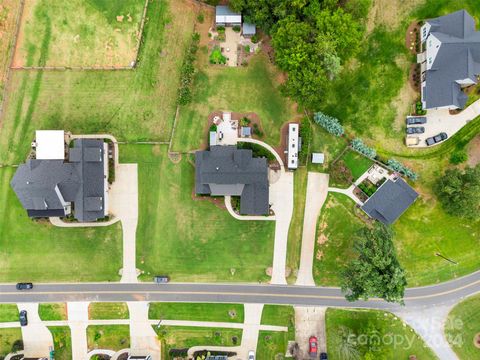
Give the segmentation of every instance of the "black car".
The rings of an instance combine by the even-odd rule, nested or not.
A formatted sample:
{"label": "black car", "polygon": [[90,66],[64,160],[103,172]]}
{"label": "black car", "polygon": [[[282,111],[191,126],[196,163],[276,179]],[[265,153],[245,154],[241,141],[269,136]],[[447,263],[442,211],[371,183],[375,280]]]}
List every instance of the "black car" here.
{"label": "black car", "polygon": [[448,137],[446,133],[443,132],[433,137],[431,137],[426,139],[426,144],[429,146],[433,145],[442,141],[446,140]]}
{"label": "black car", "polygon": [[22,310],[21,312],[20,310],[19,317],[20,325],[22,326],[26,326],[28,325],[27,312],[26,310]]}
{"label": "black car", "polygon": [[320,354],[320,360],[328,360],[328,358],[327,353],[323,352]]}
{"label": "black car", "polygon": [[425,132],[425,128],[423,127],[407,127],[406,129],[406,133],[409,134],[421,134]]}
{"label": "black car", "polygon": [[413,116],[411,117],[407,117],[406,120],[407,125],[413,125],[424,124],[427,122],[427,118],[423,116]]}
{"label": "black car", "polygon": [[154,282],[159,284],[164,283],[168,283],[170,279],[168,276],[164,275],[158,275],[154,277]]}
{"label": "black car", "polygon": [[17,283],[16,285],[16,289],[19,290],[29,290],[33,288],[33,284],[31,283]]}

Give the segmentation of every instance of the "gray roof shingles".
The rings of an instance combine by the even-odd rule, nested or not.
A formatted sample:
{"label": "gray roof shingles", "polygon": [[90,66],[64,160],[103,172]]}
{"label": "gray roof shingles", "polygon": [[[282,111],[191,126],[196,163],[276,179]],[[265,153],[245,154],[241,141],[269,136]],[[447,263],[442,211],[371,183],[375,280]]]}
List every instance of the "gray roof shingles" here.
{"label": "gray roof shingles", "polygon": [[[12,180],[11,185],[22,205],[26,209],[29,216],[33,217],[66,216],[63,206],[55,190],[57,185],[64,200],[74,204],[74,217],[81,222],[93,221],[104,217],[104,200],[105,180],[103,154],[103,140],[81,139],[74,141],[74,146],[70,151],[73,162],[65,162],[61,160],[40,160],[32,159],[19,166]],[[41,205],[46,203],[46,207]]]}
{"label": "gray roof shingles", "polygon": [[369,216],[387,225],[394,223],[414,202],[419,195],[405,181],[399,178],[396,181],[388,180],[366,201],[362,208]]}
{"label": "gray roof shingles", "polygon": [[476,83],[476,75],[480,74],[480,32],[475,31],[475,21],[464,9],[451,14],[426,21],[431,25],[430,33],[436,37],[441,41],[441,46],[430,70],[426,70],[426,86],[424,90],[424,98],[427,108],[433,108],[453,105],[459,108],[463,108],[467,102],[467,97],[455,81],[470,78]]}
{"label": "gray roof shingles", "polygon": [[197,194],[210,195],[238,195],[241,190],[240,211],[241,214],[256,215],[267,215],[269,210],[268,166],[266,158],[252,158],[252,150],[242,149],[238,149],[234,146],[212,146],[209,151],[196,151],[195,164],[196,171],[195,178],[195,190]]}

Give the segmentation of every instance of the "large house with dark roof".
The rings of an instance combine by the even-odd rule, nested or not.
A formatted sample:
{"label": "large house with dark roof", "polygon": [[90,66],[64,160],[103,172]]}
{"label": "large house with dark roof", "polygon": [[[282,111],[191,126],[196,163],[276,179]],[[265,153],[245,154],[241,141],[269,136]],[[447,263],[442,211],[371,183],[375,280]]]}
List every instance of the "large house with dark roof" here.
{"label": "large house with dark roof", "polygon": [[243,215],[267,215],[269,212],[269,199],[268,166],[266,158],[254,158],[251,150],[245,149],[239,149],[235,146],[220,146],[211,146],[210,150],[202,151],[197,151],[195,155],[195,192],[200,195],[223,196],[240,196],[240,213]]}
{"label": "large house with dark roof", "polygon": [[480,71],[480,32],[475,30],[475,19],[464,9],[451,14],[427,20],[421,28],[421,36],[424,52],[418,55],[417,60],[421,65],[422,76],[421,93],[422,104],[424,109],[439,108],[455,109],[464,108],[467,100],[467,96],[462,89],[468,86],[477,84]]}
{"label": "large house with dark roof", "polygon": [[91,139],[78,139],[73,142],[73,148],[66,148],[67,159],[29,159],[26,163],[19,166],[11,182],[13,189],[29,217],[35,218],[44,217],[64,217],[71,214],[80,222],[92,222],[107,216],[108,164],[106,145],[103,140]]}
{"label": "large house with dark roof", "polygon": [[386,225],[392,224],[414,203],[419,194],[404,181],[400,177],[392,179],[387,179],[369,199],[365,202],[361,208],[367,215],[381,222]]}

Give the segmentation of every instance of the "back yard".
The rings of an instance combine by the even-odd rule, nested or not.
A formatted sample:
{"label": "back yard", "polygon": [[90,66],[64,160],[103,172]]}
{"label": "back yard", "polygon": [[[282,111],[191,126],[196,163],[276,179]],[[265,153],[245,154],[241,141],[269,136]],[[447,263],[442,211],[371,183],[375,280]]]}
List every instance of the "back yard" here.
{"label": "back yard", "polygon": [[[144,31],[144,37],[138,65],[135,70],[113,71],[13,71],[13,77],[9,87],[9,97],[0,127],[0,163],[17,163],[24,160],[29,148],[35,130],[56,128],[79,133],[111,133],[120,140],[169,140],[170,134],[176,108],[177,92],[180,77],[179,71],[186,45],[190,40],[197,9],[188,1],[150,1],[147,15],[148,19]],[[40,30],[39,33],[44,35],[40,41],[44,43],[40,48],[39,64],[44,65],[50,54],[50,43],[55,40]],[[98,16],[104,16],[97,10]]]}
{"label": "back yard", "polygon": [[[127,66],[136,59],[136,51],[141,19],[145,2],[141,0],[108,1],[100,0],[91,0],[85,1],[75,0],[66,2],[59,0],[33,0],[25,2],[14,65],[15,66]],[[42,59],[43,46],[48,46],[48,55]]]}
{"label": "back yard", "polygon": [[[137,162],[139,166],[139,204],[140,214],[137,232],[137,267],[144,271],[143,279],[151,281],[152,276],[156,274],[167,274],[175,281],[265,281],[269,279],[264,270],[272,264],[274,232],[274,223],[269,221],[239,221],[230,216],[227,211],[218,207],[207,200],[193,199],[194,181],[194,168],[191,155],[184,155],[178,164],[174,164],[167,156],[167,146],[133,145],[120,146],[121,162]],[[219,207],[223,206],[223,198],[218,198]]]}
{"label": "back yard", "polygon": [[199,148],[204,141],[208,115],[215,110],[223,110],[239,112],[255,112],[260,118],[265,134],[264,140],[273,146],[280,143],[280,131],[282,124],[293,119],[295,115],[292,104],[278,92],[276,79],[277,73],[264,54],[260,54],[255,56],[247,67],[219,67],[215,65],[204,64],[199,60],[200,71],[196,75],[194,83],[193,99],[191,104],[181,107],[173,142],[173,151],[185,152]]}

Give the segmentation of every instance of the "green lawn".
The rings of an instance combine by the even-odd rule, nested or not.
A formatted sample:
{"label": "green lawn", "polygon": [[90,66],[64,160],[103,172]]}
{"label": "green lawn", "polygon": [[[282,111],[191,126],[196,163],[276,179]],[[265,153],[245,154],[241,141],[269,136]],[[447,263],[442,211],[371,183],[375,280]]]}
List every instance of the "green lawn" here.
{"label": "green lawn", "polygon": [[243,323],[244,319],[244,308],[242,304],[222,304],[200,303],[150,303],[149,308],[149,319],[166,320],[179,320],[202,321],[229,322],[236,322]]}
{"label": "green lawn", "polygon": [[130,340],[129,325],[91,325],[87,327],[87,339],[88,347],[89,351],[96,349],[107,349],[117,351],[125,348],[129,348],[130,344]]}
{"label": "green lawn", "polygon": [[258,55],[253,58],[248,66],[235,68],[227,67],[201,66],[200,71],[196,74],[194,84],[193,100],[191,104],[181,107],[173,143],[173,151],[185,152],[199,148],[202,143],[207,140],[205,130],[210,112],[217,110],[228,110],[236,112],[254,112],[259,115],[265,134],[265,141],[272,145],[279,144],[281,124],[292,120],[295,115],[291,103],[281,95],[274,80],[277,74],[264,55]]}
{"label": "green lawn", "polygon": [[72,346],[70,328],[68,327],[48,327],[53,336],[55,356],[55,360],[68,360],[72,359]]}
{"label": "green lawn", "polygon": [[287,350],[289,340],[295,340],[295,314],[292,306],[287,306],[265,305],[263,310],[261,323],[265,325],[269,325],[284,326],[288,327],[288,332],[260,331],[258,341],[256,352],[256,357],[259,359],[275,359],[278,353],[284,355]]}
{"label": "green lawn", "polygon": [[89,319],[96,320],[121,319],[129,319],[129,311],[126,303],[120,302],[92,302],[89,306]]}
{"label": "green lawn", "polygon": [[467,299],[456,305],[450,313],[445,326],[445,334],[453,349],[461,360],[469,360],[480,359],[480,349],[474,346],[474,342],[475,336],[480,333],[480,294]]}
{"label": "green lawn", "polygon": [[336,309],[328,308],[326,314],[326,322],[327,344],[329,359],[336,360],[342,360],[355,353],[359,356],[350,358],[408,360],[410,355],[416,355],[417,359],[437,359],[433,352],[428,348],[420,337],[407,325],[393,315],[382,311],[370,310]]}
{"label": "green lawn", "polygon": [[347,166],[351,171],[355,182],[358,178],[362,175],[373,165],[373,161],[359,154],[352,150],[347,152],[341,157]]}
{"label": "green lawn", "polygon": [[0,322],[11,322],[18,321],[19,319],[19,313],[18,308],[16,304],[1,304],[0,307]]}
{"label": "green lawn", "polygon": [[309,157],[308,170],[313,171],[327,172],[329,165],[341,154],[343,150],[347,147],[348,143],[345,138],[340,138],[333,136],[326,132],[323,128],[316,124],[312,122],[312,139],[311,143],[310,148],[311,153],[324,153],[325,157],[325,161],[323,165],[315,164],[311,164],[311,157]]}
{"label": "green lawn", "polygon": [[[2,328],[0,331],[0,357],[3,357],[9,353],[14,351],[23,349],[22,334],[20,328]],[[22,344],[22,347],[17,347]]]}
{"label": "green lawn", "polygon": [[[189,2],[168,0],[166,1],[151,1],[149,5],[143,43],[139,62],[135,70],[115,71],[13,71],[9,98],[1,124],[0,141],[0,164],[16,164],[25,160],[36,129],[63,129],[76,133],[99,133],[106,132],[114,135],[120,140],[161,140],[168,141],[175,114],[179,79],[179,71],[183,58],[184,50],[190,41],[195,15]],[[49,39],[45,35],[43,41],[40,58],[45,59],[49,53]],[[88,0],[99,5],[103,3],[111,9],[111,2]]]}
{"label": "green lawn", "polygon": [[235,346],[241,344],[242,334],[242,329],[212,328],[191,327],[169,326],[161,326],[159,330],[155,325],[153,328],[157,333],[162,345],[162,359],[169,359],[173,358],[168,355],[172,349],[187,349],[193,346],[200,346],[204,345],[209,346]]}
{"label": "green lawn", "polygon": [[66,303],[40,303],[39,306],[39,315],[41,320],[48,321],[52,321],[67,320],[67,310]]}
{"label": "green lawn", "polygon": [[306,198],[307,182],[308,175],[306,167],[300,167],[295,171],[294,178],[294,208],[289,230],[288,238],[287,259],[287,267],[291,269],[291,273],[288,279],[288,283],[294,283],[299,266],[301,250],[303,223]]}
{"label": "green lawn", "polygon": [[[136,58],[137,38],[136,34],[139,28],[144,4],[144,0],[124,0],[120,1],[90,0],[86,1],[76,0],[65,2],[61,0],[39,0],[27,2],[24,11],[24,19],[22,23],[19,50],[17,56],[23,60],[22,64],[43,65],[40,59],[42,55],[44,39],[49,37],[48,55],[42,62],[49,66],[127,66]],[[117,16],[123,17],[121,21],[117,20]]]}
{"label": "green lawn", "polygon": [[[266,221],[239,221],[230,216],[227,211],[217,207],[209,201],[192,199],[194,184],[194,167],[192,163],[193,158],[186,154],[178,164],[171,163],[167,155],[167,146],[133,145],[120,146],[121,162],[135,162],[139,164],[139,205],[140,213],[137,231],[137,267],[145,272],[141,279],[150,281],[155,274],[167,274],[175,281],[267,281],[266,268],[271,266],[273,257],[274,223]],[[219,204],[223,204],[223,198],[219,198]]]}
{"label": "green lawn", "polygon": [[119,223],[108,227],[88,228],[61,228],[55,227],[45,220],[39,221],[33,221],[29,219],[9,184],[14,172],[14,168],[0,168],[0,281],[6,282],[29,281],[39,282],[44,281],[114,281],[119,280],[118,270],[122,267],[122,242],[121,227]]}
{"label": "green lawn", "polygon": [[364,224],[360,219],[355,216],[353,212],[355,204],[351,199],[342,194],[330,193],[327,198],[320,215],[317,226],[313,271],[314,278],[317,285],[328,286],[339,286],[340,274],[347,264],[349,259],[353,257],[353,236]]}

